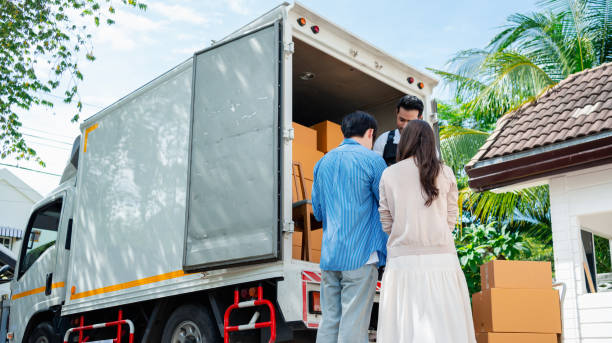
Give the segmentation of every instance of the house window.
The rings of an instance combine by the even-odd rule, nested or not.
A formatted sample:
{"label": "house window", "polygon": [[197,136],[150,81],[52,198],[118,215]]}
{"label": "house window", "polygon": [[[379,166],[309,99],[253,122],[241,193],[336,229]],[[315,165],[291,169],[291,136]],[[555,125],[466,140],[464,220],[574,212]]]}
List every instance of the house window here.
{"label": "house window", "polygon": [[8,237],[0,237],[0,243],[6,247],[6,248],[11,249],[12,249],[12,238]]}

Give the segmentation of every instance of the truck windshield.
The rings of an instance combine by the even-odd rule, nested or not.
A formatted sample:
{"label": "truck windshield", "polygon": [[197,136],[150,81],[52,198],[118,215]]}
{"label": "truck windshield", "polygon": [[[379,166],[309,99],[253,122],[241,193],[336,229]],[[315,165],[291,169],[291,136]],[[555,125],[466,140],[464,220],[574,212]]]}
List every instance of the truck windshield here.
{"label": "truck windshield", "polygon": [[44,207],[34,213],[30,221],[30,225],[27,230],[25,240],[24,238],[25,249],[22,249],[23,257],[19,274],[22,275],[41,257],[46,250],[55,245],[61,212],[62,204],[62,200],[60,199]]}

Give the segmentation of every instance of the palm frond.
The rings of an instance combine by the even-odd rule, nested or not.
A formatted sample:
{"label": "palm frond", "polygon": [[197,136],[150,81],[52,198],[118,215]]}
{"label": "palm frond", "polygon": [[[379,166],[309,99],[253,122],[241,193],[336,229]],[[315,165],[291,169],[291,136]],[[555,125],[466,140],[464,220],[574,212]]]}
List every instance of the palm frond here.
{"label": "palm frond", "polygon": [[481,131],[453,126],[443,127],[440,133],[440,147],[443,161],[454,171],[456,175],[462,176],[464,172],[463,168],[478,151],[490,134]]}

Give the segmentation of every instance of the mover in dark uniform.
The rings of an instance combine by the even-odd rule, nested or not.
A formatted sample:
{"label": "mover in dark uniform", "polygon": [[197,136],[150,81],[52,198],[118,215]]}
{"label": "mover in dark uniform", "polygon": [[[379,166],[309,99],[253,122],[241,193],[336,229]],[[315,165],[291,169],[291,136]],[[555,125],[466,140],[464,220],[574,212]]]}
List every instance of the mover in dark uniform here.
{"label": "mover in dark uniform", "polygon": [[423,102],[415,96],[407,95],[400,99],[396,108],[396,121],[397,129],[385,132],[378,137],[374,145],[373,150],[381,155],[384,159],[387,165],[393,165],[396,161],[397,146],[400,139],[401,131],[410,120],[418,119],[422,119],[424,107]]}

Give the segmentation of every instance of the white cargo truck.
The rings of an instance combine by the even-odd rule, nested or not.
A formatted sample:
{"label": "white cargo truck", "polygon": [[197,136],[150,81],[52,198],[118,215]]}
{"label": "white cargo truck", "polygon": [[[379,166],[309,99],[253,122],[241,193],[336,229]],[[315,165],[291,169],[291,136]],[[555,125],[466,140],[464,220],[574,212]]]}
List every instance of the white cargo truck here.
{"label": "white cargo truck", "polygon": [[[318,303],[320,272],[318,264],[292,259],[292,121],[309,126],[324,120],[339,122],[344,115],[359,108],[376,116],[381,132],[395,126],[395,105],[401,96],[411,93],[424,101],[426,120],[436,123],[432,91],[437,81],[361,40],[300,5],[285,3],[172,69],[88,119],[84,121],[58,188],[33,207],[11,286],[7,340],[11,342],[181,342],[257,342],[302,340],[312,336],[321,318]],[[374,310],[372,329],[377,318]]]}

